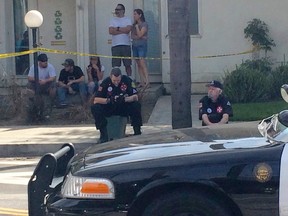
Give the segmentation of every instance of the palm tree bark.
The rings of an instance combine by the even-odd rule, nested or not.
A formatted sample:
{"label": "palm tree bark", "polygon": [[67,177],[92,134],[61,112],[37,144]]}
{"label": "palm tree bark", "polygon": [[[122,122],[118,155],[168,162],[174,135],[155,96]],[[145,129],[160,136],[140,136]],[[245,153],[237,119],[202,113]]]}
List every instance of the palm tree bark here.
{"label": "palm tree bark", "polygon": [[170,56],[170,76],[171,90],[172,112],[172,128],[174,129],[190,127],[192,126],[191,105],[191,84],[190,49],[189,17],[190,9],[190,0],[168,0],[168,30],[169,34]]}

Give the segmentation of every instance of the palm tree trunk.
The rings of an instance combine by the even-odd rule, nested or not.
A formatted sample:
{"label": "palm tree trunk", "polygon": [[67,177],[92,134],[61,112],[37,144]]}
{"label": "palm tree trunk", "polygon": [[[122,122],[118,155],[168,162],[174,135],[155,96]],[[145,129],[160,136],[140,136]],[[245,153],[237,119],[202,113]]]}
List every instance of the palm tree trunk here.
{"label": "palm tree trunk", "polygon": [[189,17],[190,0],[168,0],[168,25],[170,52],[170,75],[172,107],[172,129],[191,127],[192,126],[191,105],[191,84],[190,49]]}

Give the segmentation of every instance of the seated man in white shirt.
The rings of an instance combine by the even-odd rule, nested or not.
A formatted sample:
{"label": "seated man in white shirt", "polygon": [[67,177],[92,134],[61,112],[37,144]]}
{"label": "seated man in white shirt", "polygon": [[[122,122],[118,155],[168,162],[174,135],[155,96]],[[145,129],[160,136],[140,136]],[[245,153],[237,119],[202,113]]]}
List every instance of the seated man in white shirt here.
{"label": "seated man in white shirt", "polygon": [[[39,76],[38,89],[38,93],[41,94],[47,94],[50,96],[51,102],[51,106],[54,101],[56,94],[56,71],[53,65],[49,63],[48,62],[48,58],[46,54],[43,53],[38,56],[38,72]],[[34,73],[34,66],[33,64],[30,68],[28,75],[28,88],[34,91],[34,94],[36,89],[36,85]]]}

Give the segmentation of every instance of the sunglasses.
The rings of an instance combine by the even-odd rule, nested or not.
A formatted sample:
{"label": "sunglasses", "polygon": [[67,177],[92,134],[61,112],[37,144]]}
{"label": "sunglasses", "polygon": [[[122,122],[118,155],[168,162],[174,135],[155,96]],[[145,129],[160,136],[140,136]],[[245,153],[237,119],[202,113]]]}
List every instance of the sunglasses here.
{"label": "sunglasses", "polygon": [[116,8],[115,11],[120,11],[124,9],[120,9]]}

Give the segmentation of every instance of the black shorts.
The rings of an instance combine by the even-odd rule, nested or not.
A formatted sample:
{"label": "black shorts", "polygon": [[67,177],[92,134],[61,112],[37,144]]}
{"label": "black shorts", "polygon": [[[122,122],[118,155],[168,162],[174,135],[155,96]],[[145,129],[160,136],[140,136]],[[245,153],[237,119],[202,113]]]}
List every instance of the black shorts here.
{"label": "black shorts", "polygon": [[131,57],[131,46],[127,45],[119,45],[111,48],[112,54],[112,56],[123,57],[130,57],[128,58],[116,58],[112,58],[112,67],[120,67],[121,65],[121,59],[122,59],[123,63],[125,67],[130,66],[131,66],[132,62]]}

